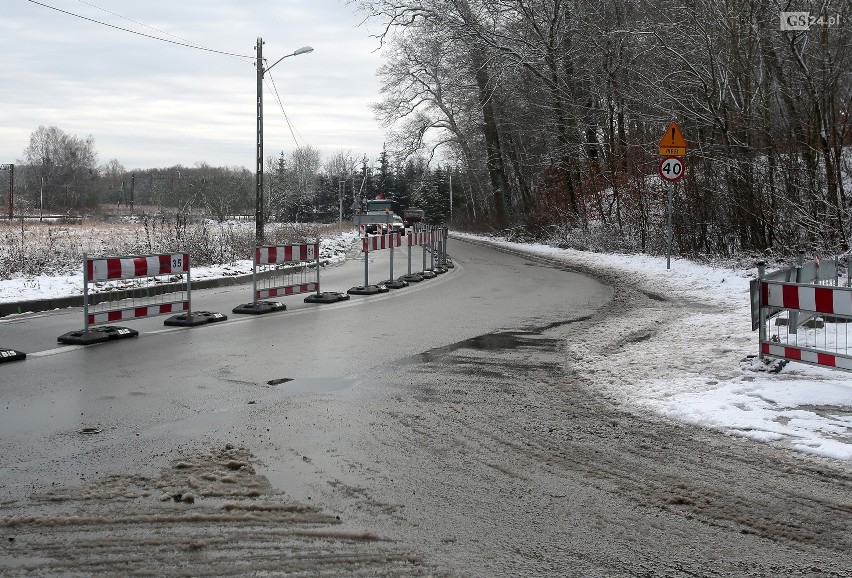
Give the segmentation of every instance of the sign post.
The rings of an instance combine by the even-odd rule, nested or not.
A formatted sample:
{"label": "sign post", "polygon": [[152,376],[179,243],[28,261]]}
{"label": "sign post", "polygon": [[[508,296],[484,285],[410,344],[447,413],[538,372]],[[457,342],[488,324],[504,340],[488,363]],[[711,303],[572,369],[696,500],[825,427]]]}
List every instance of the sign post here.
{"label": "sign post", "polygon": [[671,250],[673,236],[672,232],[673,190],[676,182],[683,177],[685,170],[685,163],[681,157],[686,155],[687,144],[677,123],[672,121],[658,144],[659,148],[659,154],[663,157],[658,168],[659,176],[668,183],[667,248],[667,269],[670,269]]}

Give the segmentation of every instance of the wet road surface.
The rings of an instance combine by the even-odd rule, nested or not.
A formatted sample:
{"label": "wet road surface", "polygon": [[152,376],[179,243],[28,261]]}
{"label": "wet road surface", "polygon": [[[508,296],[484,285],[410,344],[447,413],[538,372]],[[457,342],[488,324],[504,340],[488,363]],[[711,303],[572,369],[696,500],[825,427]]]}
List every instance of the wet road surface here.
{"label": "wet road surface", "polygon": [[[650,303],[625,280],[607,279],[604,285],[547,263],[454,241],[455,271],[410,291],[318,310],[296,306],[276,318],[227,321],[222,327],[160,332],[155,323],[139,322],[144,334],[136,340],[46,355],[2,368],[2,493],[0,497],[0,571],[5,575],[233,575],[424,576],[848,576],[852,563],[852,474],[847,466],[671,422],[618,403],[592,376],[578,372],[569,345],[602,340],[594,330],[604,321]],[[222,310],[234,294],[222,291],[204,298]]]}

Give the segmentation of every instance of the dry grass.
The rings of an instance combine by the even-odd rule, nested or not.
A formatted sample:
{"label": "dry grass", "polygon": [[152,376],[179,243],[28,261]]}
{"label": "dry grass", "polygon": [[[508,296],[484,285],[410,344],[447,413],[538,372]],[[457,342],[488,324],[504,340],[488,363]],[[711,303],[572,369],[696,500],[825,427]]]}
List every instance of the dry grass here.
{"label": "dry grass", "polygon": [[[235,222],[215,223],[208,221],[189,223],[184,220],[142,216],[136,222],[114,223],[99,221],[85,221],[81,223],[0,222],[0,279],[41,275],[59,275],[73,273],[80,270],[84,253],[93,256],[115,256],[138,255],[186,251],[192,254],[194,265],[226,264],[251,257],[255,242],[254,224],[250,222]],[[266,242],[273,244],[299,243],[351,229],[351,223],[330,225],[275,223],[266,225]]]}

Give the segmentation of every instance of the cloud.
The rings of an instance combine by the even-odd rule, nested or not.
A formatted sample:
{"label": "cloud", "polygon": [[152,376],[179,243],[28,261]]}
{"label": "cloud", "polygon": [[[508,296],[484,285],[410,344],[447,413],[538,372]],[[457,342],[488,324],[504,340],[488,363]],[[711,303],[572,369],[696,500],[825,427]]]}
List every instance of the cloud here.
{"label": "cloud", "polygon": [[[379,99],[376,71],[381,62],[377,43],[359,23],[362,19],[341,1],[288,2],[268,0],[240,4],[223,0],[147,1],[116,0],[101,5],[113,14],[92,7],[100,1],[46,0],[46,4],[128,29],[248,57],[240,58],[161,42],[89,22],[30,3],[16,3],[8,8],[0,25],[0,50],[6,57],[0,92],[0,162],[19,160],[32,132],[42,125],[54,125],[75,136],[93,135],[101,162],[115,158],[130,169],[204,162],[215,165],[254,167],[256,78],[253,62],[256,39],[263,36],[267,65],[305,44],[314,46],[315,52],[282,60],[267,76],[268,84],[274,83],[290,121],[306,143],[331,154],[341,148],[376,156],[385,140],[368,106]],[[269,154],[295,145],[274,93],[265,87],[264,97],[265,153]]]}

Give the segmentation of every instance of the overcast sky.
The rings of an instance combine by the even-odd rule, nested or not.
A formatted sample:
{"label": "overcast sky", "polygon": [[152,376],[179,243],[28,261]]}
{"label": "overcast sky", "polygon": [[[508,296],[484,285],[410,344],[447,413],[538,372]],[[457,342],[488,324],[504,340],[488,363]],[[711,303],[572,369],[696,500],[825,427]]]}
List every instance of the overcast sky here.
{"label": "overcast sky", "polygon": [[[383,134],[368,105],[380,99],[375,71],[381,63],[377,42],[361,24],[362,16],[341,0],[38,0],[4,0],[0,22],[0,164],[21,161],[31,133],[41,126],[56,126],[75,137],[93,136],[100,165],[115,158],[128,169],[163,167],[178,164],[192,166],[197,163],[254,168],[256,102],[255,43],[262,36],[267,65],[302,46],[313,46],[314,52],[284,59],[266,74],[267,85],[273,80],[299,144],[319,148],[326,157],[340,150],[375,158],[382,149]],[[272,89],[264,87],[265,156],[291,151],[296,144]],[[40,4],[145,34],[238,55],[243,58],[189,48],[136,35],[66,14]]]}

